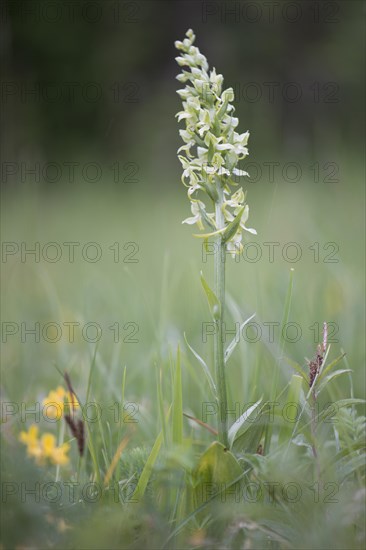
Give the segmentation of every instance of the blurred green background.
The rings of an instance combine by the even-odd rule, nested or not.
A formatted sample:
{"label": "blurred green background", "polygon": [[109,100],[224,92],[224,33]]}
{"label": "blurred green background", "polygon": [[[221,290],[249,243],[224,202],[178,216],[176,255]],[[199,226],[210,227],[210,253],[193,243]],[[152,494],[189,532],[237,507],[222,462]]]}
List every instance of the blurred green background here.
{"label": "blurred green background", "polygon": [[[154,362],[166,359],[186,332],[189,341],[209,358],[213,342],[203,340],[202,323],[210,320],[198,278],[201,268],[211,280],[212,257],[204,258],[200,240],[192,239],[190,228],[180,223],[190,212],[175,151],[180,145],[175,114],[180,108],[174,44],[191,26],[197,34],[197,45],[237,93],[236,106],[242,132],[250,129],[249,158],[244,163],[252,177],[245,182],[251,211],[250,223],[259,233],[238,263],[228,259],[227,290],[237,303],[237,321],[256,312],[262,330],[258,343],[250,330],[232,369],[232,398],[244,402],[270,379],[280,335],[278,325],[274,325],[274,343],[268,346],[269,324],[281,322],[290,269],[295,268],[291,322],[297,323],[296,333],[289,331],[285,354],[302,364],[313,355],[323,321],[331,323],[334,355],[343,349],[355,374],[355,393],[362,396],[364,384],[364,196],[363,165],[364,129],[363,4],[359,2],[297,2],[293,3],[235,2],[15,2],[2,5],[3,105],[2,222],[3,246],[3,323],[16,323],[16,334],[7,334],[15,325],[3,325],[3,389],[8,399],[34,401],[60,381],[53,364],[71,371],[82,395],[94,347],[92,328],[85,339],[82,330],[86,323],[96,323],[103,329],[98,348],[98,391],[104,400],[118,398],[123,365],[128,367],[127,397],[140,403],[146,419],[145,433],[158,424],[154,409]],[[199,416],[201,395],[188,390],[185,406]],[[40,339],[25,332],[40,323]],[[70,342],[68,323],[75,323],[75,342]],[[186,387],[191,391],[196,379],[186,373]],[[56,323],[62,330],[60,339],[54,326],[42,332],[47,323]],[[284,361],[282,368],[284,381],[288,380],[290,370]],[[39,246],[39,258],[23,251]],[[70,243],[76,243],[74,261],[70,260]],[[268,243],[276,243],[271,261]],[[338,390],[348,396],[348,382]],[[228,315],[228,330],[233,328],[233,319]]]}

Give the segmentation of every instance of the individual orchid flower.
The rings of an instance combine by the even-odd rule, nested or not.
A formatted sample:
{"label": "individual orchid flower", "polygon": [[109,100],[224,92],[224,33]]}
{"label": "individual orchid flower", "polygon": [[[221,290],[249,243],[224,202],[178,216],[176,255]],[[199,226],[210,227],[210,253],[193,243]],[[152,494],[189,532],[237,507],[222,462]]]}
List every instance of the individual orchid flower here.
{"label": "individual orchid flower", "polygon": [[202,212],[205,208],[205,206],[203,202],[196,200],[191,202],[191,209],[193,216],[186,219],[181,222],[190,225],[192,225],[196,223],[201,230],[203,230],[204,226],[202,222]]}

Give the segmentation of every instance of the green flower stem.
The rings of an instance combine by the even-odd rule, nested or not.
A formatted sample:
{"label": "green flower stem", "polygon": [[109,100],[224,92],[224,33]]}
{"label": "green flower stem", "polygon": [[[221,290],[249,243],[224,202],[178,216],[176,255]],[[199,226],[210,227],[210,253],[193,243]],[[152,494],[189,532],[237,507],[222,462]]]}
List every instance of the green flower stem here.
{"label": "green flower stem", "polygon": [[[228,444],[227,400],[226,378],[224,354],[224,347],[223,328],[225,304],[225,271],[226,245],[220,234],[216,240],[217,245],[216,252],[214,256],[215,284],[215,293],[221,305],[219,318],[215,320],[216,328],[214,336],[214,358],[218,396],[218,403],[219,407],[218,414],[218,432],[220,441],[226,448]],[[215,208],[217,227],[219,229],[225,226],[225,222],[222,210],[223,200],[223,193],[220,187],[218,191],[219,196],[218,200],[215,204]]]}

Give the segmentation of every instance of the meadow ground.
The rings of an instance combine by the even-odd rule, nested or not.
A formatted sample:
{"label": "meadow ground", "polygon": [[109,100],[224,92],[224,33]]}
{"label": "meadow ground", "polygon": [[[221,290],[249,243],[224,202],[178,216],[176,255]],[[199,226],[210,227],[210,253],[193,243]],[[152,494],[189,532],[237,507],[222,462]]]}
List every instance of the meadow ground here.
{"label": "meadow ground", "polygon": [[[238,455],[246,477],[239,483],[240,495],[223,491],[211,500],[198,495],[196,473],[200,457],[216,436],[181,414],[182,410],[216,428],[216,418],[209,387],[199,364],[185,342],[184,333],[189,344],[212,366],[212,340],[209,311],[200,281],[200,270],[212,281],[213,258],[180,222],[189,214],[183,186],[178,182],[154,193],[154,176],[148,186],[126,192],[107,181],[93,185],[79,183],[65,193],[65,187],[43,190],[28,186],[3,196],[3,278],[2,313],[3,348],[2,355],[2,523],[3,548],[160,548],[165,544],[167,548],[361,548],[364,541],[364,472],[362,403],[342,400],[364,398],[364,202],[361,172],[343,162],[344,173],[338,182],[326,183],[304,175],[300,183],[247,183],[252,225],[258,230],[238,262],[227,258],[227,345],[236,323],[256,314],[237,346],[228,365],[229,397],[232,421],[258,399],[278,402],[273,416],[266,416],[266,426],[252,424]],[[345,352],[334,370],[353,369],[330,381],[319,397],[320,416],[315,436],[318,457],[314,460],[308,422],[302,418],[296,427],[284,409],[291,398],[292,362],[302,365],[305,373],[322,337],[323,321],[328,322],[329,363]],[[67,371],[80,402],[86,404],[86,451],[79,461],[77,444],[63,420],[52,422],[42,413],[42,399],[59,385],[67,389],[60,373]],[[18,438],[32,423],[56,436],[58,442],[70,441],[70,461],[64,465],[36,465]],[[301,489],[299,498],[284,494],[283,487]],[[334,407],[330,420],[321,415],[331,401]],[[290,310],[288,301],[291,272],[293,281]],[[247,483],[260,484],[260,496]],[[222,478],[211,472],[210,484]],[[70,496],[70,482],[75,483],[75,496]],[[38,250],[39,259],[23,248]],[[122,440],[121,455],[112,462]],[[142,471],[144,480],[134,493]],[[119,487],[117,502],[112,488]],[[303,396],[309,391],[303,380]],[[149,454],[155,443],[156,457]],[[264,457],[258,445],[265,446]]]}

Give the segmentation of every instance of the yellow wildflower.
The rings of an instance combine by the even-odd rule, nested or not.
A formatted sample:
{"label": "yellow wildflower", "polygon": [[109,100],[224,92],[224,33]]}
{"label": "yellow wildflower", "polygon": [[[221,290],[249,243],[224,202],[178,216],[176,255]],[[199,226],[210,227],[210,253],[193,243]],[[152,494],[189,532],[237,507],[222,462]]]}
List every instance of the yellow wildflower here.
{"label": "yellow wildflower", "polygon": [[64,443],[59,447],[54,447],[53,450],[51,459],[54,464],[63,465],[68,463],[69,462],[69,458],[67,455],[68,450],[69,452],[70,446],[68,443]]}
{"label": "yellow wildflower", "polygon": [[78,408],[79,404],[76,399],[76,397],[69,392],[65,390],[62,386],[58,386],[56,390],[51,390],[47,397],[43,401],[43,413],[47,419],[52,420],[60,420],[63,414],[65,407],[73,408]]}
{"label": "yellow wildflower", "polygon": [[59,448],[56,444],[56,439],[54,435],[50,433],[44,433],[40,440],[38,436],[38,427],[34,424],[29,427],[28,432],[22,431],[19,436],[19,440],[27,446],[27,451],[28,455],[36,459],[36,461],[39,465],[43,465],[48,462],[57,465],[63,465],[68,463],[69,459],[67,453],[71,446],[67,443],[63,443]]}
{"label": "yellow wildflower", "polygon": [[42,436],[40,444],[42,449],[42,459],[49,459],[53,464],[57,464],[61,465],[65,464],[69,461],[69,457],[66,454],[70,448],[70,444],[66,443],[59,447],[56,446],[56,440],[54,434],[47,433]]}
{"label": "yellow wildflower", "polygon": [[22,431],[19,436],[19,440],[27,446],[27,451],[28,455],[37,459],[41,456],[41,450],[39,445],[38,432],[38,426],[33,424],[29,428],[28,432]]}

